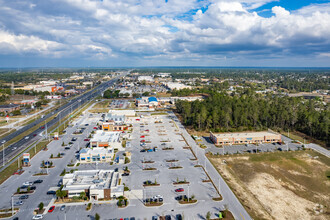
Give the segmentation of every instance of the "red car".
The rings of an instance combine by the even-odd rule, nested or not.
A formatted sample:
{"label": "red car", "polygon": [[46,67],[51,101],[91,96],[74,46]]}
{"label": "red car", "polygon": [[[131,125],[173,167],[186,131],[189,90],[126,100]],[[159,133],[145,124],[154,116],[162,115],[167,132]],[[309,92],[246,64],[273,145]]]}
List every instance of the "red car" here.
{"label": "red car", "polygon": [[146,141],[144,140],[139,141],[142,142],[142,143]]}
{"label": "red car", "polygon": [[99,129],[96,127],[92,128],[95,129]]}
{"label": "red car", "polygon": [[139,137],[141,138],[145,138],[145,136],[143,135],[141,136]]}
{"label": "red car", "polygon": [[50,213],[54,211],[55,207],[56,206],[51,206],[48,211]]}
{"label": "red car", "polygon": [[179,189],[175,189],[175,192],[184,192],[184,189],[182,188],[177,188]]}
{"label": "red car", "polygon": [[46,127],[42,126],[41,129],[44,129]]}
{"label": "red car", "polygon": [[37,134],[33,134],[34,137],[38,135]]}
{"label": "red car", "polygon": [[90,139],[84,139],[84,141],[90,141]]}
{"label": "red car", "polygon": [[146,129],[148,130],[144,130],[147,132],[149,132],[149,129]]}
{"label": "red car", "polygon": [[136,121],[140,121],[140,119],[136,119]]}

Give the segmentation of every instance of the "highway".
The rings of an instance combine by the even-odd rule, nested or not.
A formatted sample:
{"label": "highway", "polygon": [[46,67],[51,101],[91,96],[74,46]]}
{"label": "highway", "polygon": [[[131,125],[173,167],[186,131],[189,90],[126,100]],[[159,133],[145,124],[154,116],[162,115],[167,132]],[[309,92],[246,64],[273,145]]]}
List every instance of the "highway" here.
{"label": "highway", "polygon": [[[24,148],[28,145],[41,138],[40,133],[45,132],[45,129],[51,127],[59,121],[87,102],[96,97],[102,94],[106,89],[117,81],[121,77],[130,72],[128,71],[110,80],[99,85],[90,91],[78,97],[74,98],[67,103],[61,106],[52,112],[46,115],[42,118],[38,119],[32,123],[10,134],[4,138],[0,140],[1,146],[2,148],[2,144],[9,141],[15,137],[32,128],[36,125],[43,122],[52,116],[57,115],[55,118],[39,127],[38,129],[32,131],[27,135],[18,141],[8,146],[5,150],[5,162],[9,161],[10,159],[14,157]],[[3,163],[3,151],[0,147],[1,152],[0,153],[0,165],[4,164]]]}

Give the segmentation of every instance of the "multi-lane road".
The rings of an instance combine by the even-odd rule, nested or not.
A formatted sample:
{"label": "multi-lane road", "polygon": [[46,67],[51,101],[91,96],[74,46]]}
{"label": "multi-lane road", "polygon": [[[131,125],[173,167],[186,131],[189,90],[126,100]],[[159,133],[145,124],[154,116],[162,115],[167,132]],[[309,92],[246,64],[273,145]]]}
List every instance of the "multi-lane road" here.
{"label": "multi-lane road", "polygon": [[[67,103],[61,106],[52,112],[46,115],[42,118],[37,119],[37,120],[10,134],[4,138],[0,140],[1,145],[6,142],[7,142],[21,134],[26,131],[30,130],[29,134],[13,144],[10,145],[4,150],[5,154],[5,162],[16,156],[20,151],[28,145],[41,138],[40,134],[45,131],[46,128],[49,128],[58,122],[76,109],[92,99],[102,94],[108,87],[112,85],[121,77],[130,71],[123,73],[116,77],[110,80],[99,85],[90,91],[89,91],[82,95],[71,100]],[[31,130],[35,125],[45,122],[49,118],[54,115],[57,116],[51,120],[35,130]],[[3,165],[3,151],[1,148],[0,157],[0,164]]]}

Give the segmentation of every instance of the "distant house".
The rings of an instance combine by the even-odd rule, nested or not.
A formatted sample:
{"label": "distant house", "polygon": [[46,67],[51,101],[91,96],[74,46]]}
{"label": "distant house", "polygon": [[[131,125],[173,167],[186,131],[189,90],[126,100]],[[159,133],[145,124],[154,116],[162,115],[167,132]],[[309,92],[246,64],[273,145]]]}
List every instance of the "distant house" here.
{"label": "distant house", "polygon": [[20,105],[16,104],[9,104],[7,105],[0,105],[0,112],[8,113],[12,112],[16,110],[20,110]]}

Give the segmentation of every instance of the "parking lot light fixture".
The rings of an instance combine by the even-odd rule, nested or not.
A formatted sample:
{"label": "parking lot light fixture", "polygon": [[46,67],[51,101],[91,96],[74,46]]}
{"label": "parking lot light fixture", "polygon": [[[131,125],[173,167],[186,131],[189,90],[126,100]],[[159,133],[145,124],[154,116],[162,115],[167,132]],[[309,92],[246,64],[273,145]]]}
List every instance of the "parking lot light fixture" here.
{"label": "parking lot light fixture", "polygon": [[189,196],[189,190],[190,184],[188,184],[188,204],[189,202],[189,198],[190,194]]}
{"label": "parking lot light fixture", "polygon": [[12,217],[14,214],[14,208],[13,201],[13,197],[12,195],[11,199],[12,213]]}

